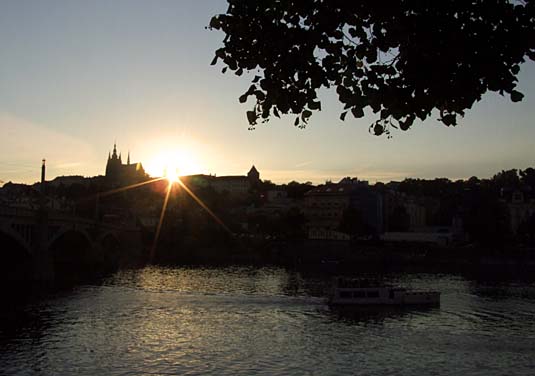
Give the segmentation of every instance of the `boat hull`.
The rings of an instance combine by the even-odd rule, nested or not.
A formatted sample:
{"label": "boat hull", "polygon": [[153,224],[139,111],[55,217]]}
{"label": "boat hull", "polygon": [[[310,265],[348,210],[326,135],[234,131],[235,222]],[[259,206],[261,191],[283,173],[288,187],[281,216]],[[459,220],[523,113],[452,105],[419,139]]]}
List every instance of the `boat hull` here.
{"label": "boat hull", "polygon": [[401,288],[379,287],[381,288],[335,288],[333,293],[328,303],[333,306],[436,306],[440,305],[440,292],[434,291],[411,291]]}

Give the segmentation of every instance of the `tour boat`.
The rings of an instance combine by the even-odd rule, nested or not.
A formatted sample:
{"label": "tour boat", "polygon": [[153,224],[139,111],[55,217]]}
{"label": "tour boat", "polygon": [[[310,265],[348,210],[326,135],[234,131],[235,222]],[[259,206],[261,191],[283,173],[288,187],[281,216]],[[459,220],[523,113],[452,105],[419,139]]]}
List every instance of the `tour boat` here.
{"label": "tour boat", "polygon": [[329,304],[335,306],[371,306],[376,305],[395,306],[418,305],[427,306],[440,305],[440,292],[436,291],[415,291],[400,287],[389,286],[371,282],[367,279],[362,280],[346,279],[336,278],[332,294],[329,299]]}

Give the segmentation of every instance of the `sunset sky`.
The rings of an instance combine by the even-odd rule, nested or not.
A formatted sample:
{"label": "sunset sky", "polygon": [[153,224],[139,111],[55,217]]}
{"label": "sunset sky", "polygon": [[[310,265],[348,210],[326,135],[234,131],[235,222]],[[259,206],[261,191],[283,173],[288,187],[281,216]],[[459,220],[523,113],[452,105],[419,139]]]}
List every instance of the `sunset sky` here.
{"label": "sunset sky", "polygon": [[240,104],[237,99],[249,86],[249,78],[220,73],[222,65],[209,65],[224,36],[219,32],[205,29],[212,15],[224,12],[227,6],[224,0],[139,1],[135,0],[96,1],[46,1],[4,0],[0,2],[0,144],[0,180],[31,183],[38,180],[41,158],[47,158],[49,179],[59,175],[96,175],[104,173],[106,159],[115,139],[125,161],[129,149],[133,161],[143,163],[150,173],[158,175],[166,159],[178,159],[183,173],[245,174],[254,163],[263,178],[281,183],[293,180],[321,183],[327,179],[336,180],[344,176],[355,176],[372,182],[398,180],[408,177],[432,177],[467,178],[474,175],[487,178],[501,169],[535,167],[535,64],[528,62],[522,66],[519,88],[525,95],[524,102],[515,103],[494,93],[488,94],[467,115],[456,128],[447,128],[436,121],[437,115],[406,132],[396,131],[391,139],[371,135],[368,130],[372,117],[356,120],[348,116],[345,122],[338,120],[341,108],[332,92],[322,92],[323,111],[314,115],[305,131],[293,126],[293,116],[274,120],[249,132],[245,113],[253,103]]}

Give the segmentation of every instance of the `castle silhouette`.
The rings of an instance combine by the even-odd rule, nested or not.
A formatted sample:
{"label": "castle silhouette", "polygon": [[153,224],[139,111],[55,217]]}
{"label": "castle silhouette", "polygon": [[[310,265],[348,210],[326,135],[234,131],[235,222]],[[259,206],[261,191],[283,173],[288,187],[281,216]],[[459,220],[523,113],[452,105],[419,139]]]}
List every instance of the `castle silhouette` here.
{"label": "castle silhouette", "polygon": [[121,153],[117,153],[116,143],[114,143],[113,152],[109,152],[106,168],[105,176],[110,183],[119,185],[130,184],[146,180],[148,176],[141,163],[130,163],[130,152],[128,152],[127,163],[123,165],[122,160]]}

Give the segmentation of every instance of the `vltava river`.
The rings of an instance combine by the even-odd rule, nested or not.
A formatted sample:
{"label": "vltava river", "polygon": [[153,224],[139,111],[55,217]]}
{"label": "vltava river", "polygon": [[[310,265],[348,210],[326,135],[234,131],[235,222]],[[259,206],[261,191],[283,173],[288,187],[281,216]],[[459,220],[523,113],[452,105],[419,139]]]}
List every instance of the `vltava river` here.
{"label": "vltava river", "polygon": [[415,288],[439,289],[442,293],[442,307],[425,310],[392,311],[349,313],[331,310],[325,303],[325,291],[329,284],[328,278],[310,277],[276,268],[150,268],[119,272],[96,285],[87,285],[27,299],[22,302],[7,302],[0,316],[0,374],[43,375],[172,375],[195,374],[231,375],[274,374],[338,375],[347,374],[386,375],[535,375],[535,284],[531,282],[480,282],[452,275],[416,275],[387,277],[392,282]]}

